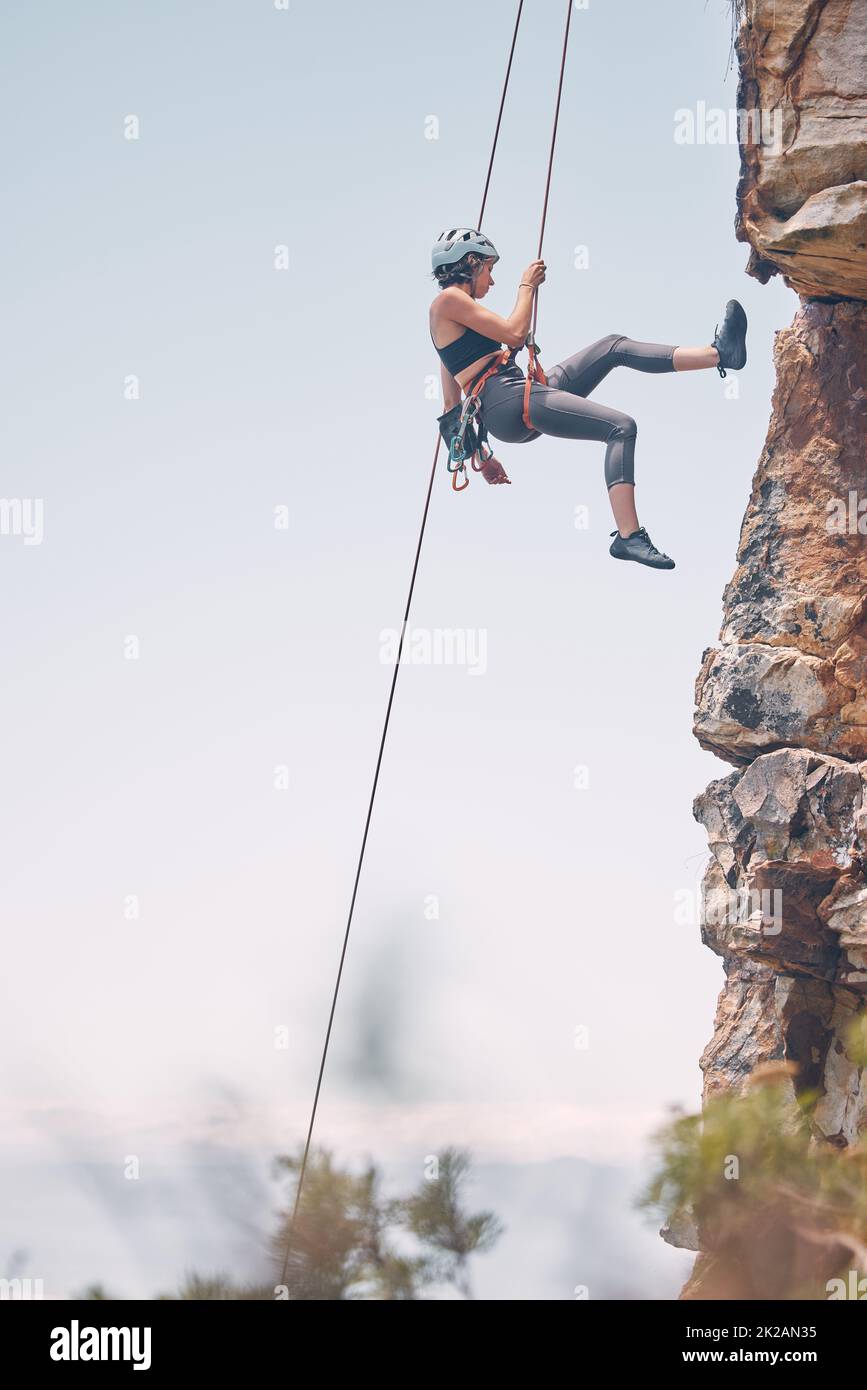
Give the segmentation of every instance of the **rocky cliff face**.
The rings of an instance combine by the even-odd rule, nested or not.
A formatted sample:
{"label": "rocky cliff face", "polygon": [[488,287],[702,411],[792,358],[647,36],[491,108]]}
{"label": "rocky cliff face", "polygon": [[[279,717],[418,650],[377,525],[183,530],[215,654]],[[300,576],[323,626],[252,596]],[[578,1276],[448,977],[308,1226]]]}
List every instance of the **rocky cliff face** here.
{"label": "rocky cliff face", "polygon": [[867,759],[867,304],[844,300],[834,304],[804,302],[792,325],[775,336],[776,383],[770,424],[742,527],[735,574],[725,589],[721,647],[705,653],[697,684],[695,733],[702,745],[738,766],[748,763],[758,755],[782,747],[803,747],[856,760]]}
{"label": "rocky cliff face", "polygon": [[867,6],[863,0],[735,0],[736,11],[744,18],[735,41],[740,75],[737,101],[741,134],[741,174],[737,194],[737,236],[752,246],[748,271],[764,282],[777,272],[802,296],[867,299]]}
{"label": "rocky cliff face", "polygon": [[[777,130],[779,140],[751,144],[748,122],[743,126],[736,234],[752,246],[747,271],[763,282],[779,272],[802,298],[794,323],[775,336],[776,383],[770,425],[743,521],[735,573],[726,588],[719,646],[704,653],[696,685],[695,737],[736,769],[711,784],[695,801],[694,814],[707,830],[711,858],[703,880],[703,941],[723,959],[725,975],[712,1038],[701,1059],[706,1096],[740,1086],[759,1064],[782,1059],[794,1064],[790,1087],[820,1089],[819,1137],[845,1148],[867,1127],[867,1078],[847,1055],[843,1037],[850,1021],[867,1007],[867,0],[738,0],[739,109],[761,112],[762,132]],[[702,1256],[684,1297],[701,1297]]]}

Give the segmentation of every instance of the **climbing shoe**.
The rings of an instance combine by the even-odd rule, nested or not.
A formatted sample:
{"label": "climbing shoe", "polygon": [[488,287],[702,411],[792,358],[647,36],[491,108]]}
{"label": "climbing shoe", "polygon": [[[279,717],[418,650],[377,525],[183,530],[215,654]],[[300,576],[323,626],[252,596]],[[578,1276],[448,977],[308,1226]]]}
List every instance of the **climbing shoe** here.
{"label": "climbing shoe", "polygon": [[747,318],[743,308],[737,300],[729,300],[726,307],[722,328],[717,325],[712,345],[717,349],[720,358],[717,368],[722,378],[726,376],[726,368],[738,370],[744,368],[747,358],[746,343]]}
{"label": "climbing shoe", "polygon": [[643,525],[627,537],[622,537],[618,530],[611,533],[614,538],[608,552],[615,558],[637,562],[658,569],[673,569],[676,563],[666,554],[656,549]]}

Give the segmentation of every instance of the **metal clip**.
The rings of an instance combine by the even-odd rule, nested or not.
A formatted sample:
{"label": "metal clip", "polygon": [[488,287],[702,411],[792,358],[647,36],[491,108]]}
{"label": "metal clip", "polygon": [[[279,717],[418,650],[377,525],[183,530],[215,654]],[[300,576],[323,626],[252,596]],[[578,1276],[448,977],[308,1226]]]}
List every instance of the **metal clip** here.
{"label": "metal clip", "polygon": [[466,456],[463,444],[463,435],[460,433],[453,436],[449,446],[449,451],[447,463],[447,468],[450,473],[455,473],[463,469]]}
{"label": "metal clip", "polygon": [[485,439],[479,439],[477,454],[474,455],[471,461],[471,465],[474,471],[478,472],[482,471],[484,465],[494,457],[493,450]]}

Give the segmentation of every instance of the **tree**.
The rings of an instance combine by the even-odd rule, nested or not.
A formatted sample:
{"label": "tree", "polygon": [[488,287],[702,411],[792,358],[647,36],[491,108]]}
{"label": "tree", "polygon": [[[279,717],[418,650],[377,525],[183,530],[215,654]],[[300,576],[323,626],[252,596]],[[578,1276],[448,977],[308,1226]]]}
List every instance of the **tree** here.
{"label": "tree", "polygon": [[[696,1224],[700,1254],[682,1297],[708,1299],[823,1299],[852,1296],[862,1279],[867,1293],[867,1145],[864,1140],[841,1149],[827,1142],[812,1120],[819,1093],[813,1089],[797,1093],[790,1083],[798,1068],[785,1060],[756,1068],[743,1092],[729,1092],[708,1100],[701,1115],[680,1115],[656,1135],[660,1164],[635,1205],[673,1220],[687,1212]],[[867,1024],[863,1015],[851,1028],[846,1049],[858,1066],[867,1066]]]}
{"label": "tree", "polygon": [[434,1264],[439,1282],[453,1282],[466,1299],[472,1298],[468,1265],[470,1256],[490,1250],[504,1229],[494,1213],[482,1212],[471,1216],[462,1212],[462,1200],[471,1164],[469,1155],[464,1151],[448,1147],[437,1159],[438,1176],[432,1181],[423,1181],[416,1193],[398,1204],[400,1219],[424,1246],[434,1252]]}
{"label": "tree", "polygon": [[[490,1249],[501,1232],[500,1224],[491,1212],[470,1216],[461,1211],[462,1190],[470,1169],[470,1155],[450,1148],[437,1157],[437,1177],[406,1198],[388,1199],[382,1193],[381,1174],[372,1163],[358,1176],[337,1169],[328,1150],[311,1151],[288,1260],[287,1281],[292,1299],[357,1299],[416,1300],[424,1286],[451,1281],[465,1297],[471,1297],[468,1273],[469,1256]],[[274,1253],[283,1265],[291,1218],[288,1213],[274,1242]],[[279,1165],[295,1175],[300,1172],[302,1152],[279,1159]],[[413,1248],[405,1248],[407,1235]]]}

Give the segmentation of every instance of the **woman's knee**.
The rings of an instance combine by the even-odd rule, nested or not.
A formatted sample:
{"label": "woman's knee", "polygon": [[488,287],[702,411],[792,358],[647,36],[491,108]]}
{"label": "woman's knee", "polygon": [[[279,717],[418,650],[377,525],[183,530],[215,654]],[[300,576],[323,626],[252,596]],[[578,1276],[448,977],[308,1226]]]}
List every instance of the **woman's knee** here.
{"label": "woman's knee", "polygon": [[634,441],[637,436],[637,423],[634,418],[622,413],[618,413],[612,422],[612,427],[608,437],[609,440]]}

